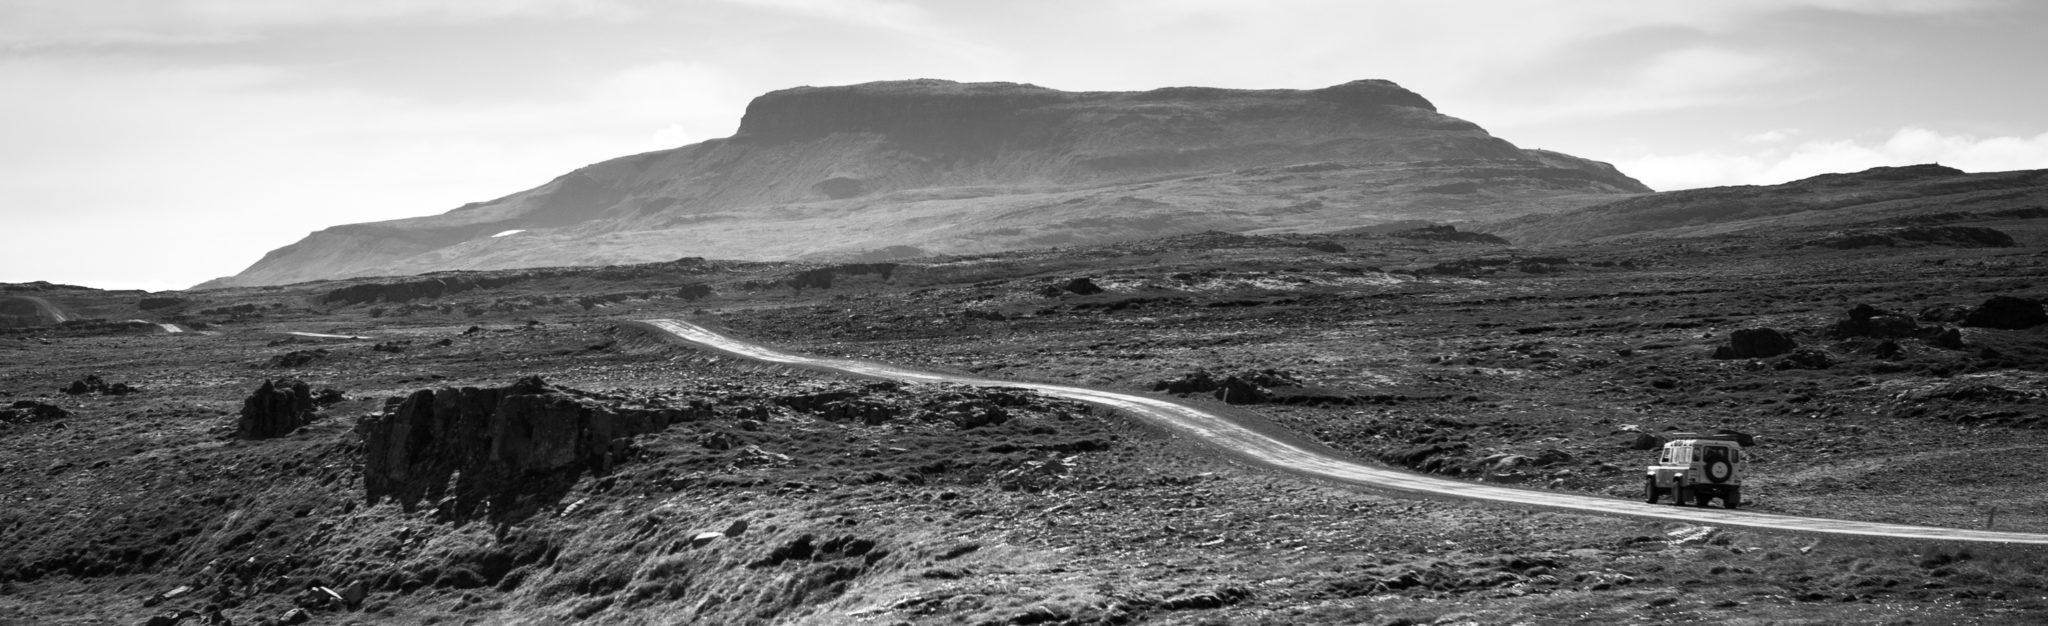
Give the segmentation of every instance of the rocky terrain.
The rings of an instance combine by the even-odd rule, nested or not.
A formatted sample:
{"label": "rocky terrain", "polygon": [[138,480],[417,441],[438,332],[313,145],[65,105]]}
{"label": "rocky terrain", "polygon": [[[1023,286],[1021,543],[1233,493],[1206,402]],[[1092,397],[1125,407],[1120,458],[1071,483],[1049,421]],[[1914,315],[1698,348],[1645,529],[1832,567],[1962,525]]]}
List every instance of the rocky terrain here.
{"label": "rocky terrain", "polygon": [[[1642,467],[1670,432],[1732,432],[1754,443],[1744,508],[1763,512],[2048,533],[2048,431],[2047,218],[1987,200],[1958,221],[1947,195],[1877,218],[1544,245],[1441,226],[1262,235],[1203,233],[1109,244],[853,264],[686,259],[640,265],[463,272],[158,294],[12,285],[66,316],[0,330],[0,623],[301,622],[320,623],[1512,623],[1535,622],[2030,623],[2048,619],[2048,582],[2040,549],[1778,533],[1398,498],[1275,474],[1115,413],[1013,389],[889,383],[772,367],[659,342],[620,320],[685,317],[786,349],[1001,378],[1174,396],[1302,434],[1359,459],[1467,480],[1640,500]],[[1930,238],[1887,230],[1945,226],[1979,229]],[[1817,245],[1885,232],[1891,245]]]}
{"label": "rocky terrain", "polygon": [[1213,230],[1262,233],[1330,230],[1408,220],[1494,219],[1590,205],[1649,190],[1608,165],[1553,152],[1521,149],[1469,122],[1439,113],[1427,99],[1387,81],[1363,80],[1316,90],[1238,90],[1186,87],[1137,92],[1065,92],[1031,85],[920,80],[780,90],[753,100],[734,137],[596,163],[524,192],[461,207],[440,215],[328,228],[270,253],[247,270],[204,287],[274,285],[312,280],[439,271],[655,262],[690,257],[756,260],[873,261],[1129,240]]}

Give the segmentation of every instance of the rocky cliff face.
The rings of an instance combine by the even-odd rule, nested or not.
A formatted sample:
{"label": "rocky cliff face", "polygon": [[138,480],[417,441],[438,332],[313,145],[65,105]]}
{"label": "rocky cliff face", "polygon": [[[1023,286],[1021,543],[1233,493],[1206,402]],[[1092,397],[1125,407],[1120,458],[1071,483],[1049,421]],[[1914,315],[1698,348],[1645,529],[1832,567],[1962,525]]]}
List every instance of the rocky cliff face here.
{"label": "rocky cliff face", "polygon": [[1469,122],[1438,113],[1429,101],[1388,81],[1367,80],[1314,90],[1161,89],[1143,92],[1066,92],[1029,85],[921,80],[779,90],[755,99],[733,137],[597,163],[536,188],[429,217],[331,227],[269,254],[245,272],[201,286],[278,284],[318,279],[431,271],[642,262],[693,256],[744,259],[870,259],[926,253],[963,253],[1116,240],[1210,230],[1281,232],[1339,229],[1402,219],[1473,219],[1573,208],[1649,190],[1607,165],[1557,153],[1521,149]]}

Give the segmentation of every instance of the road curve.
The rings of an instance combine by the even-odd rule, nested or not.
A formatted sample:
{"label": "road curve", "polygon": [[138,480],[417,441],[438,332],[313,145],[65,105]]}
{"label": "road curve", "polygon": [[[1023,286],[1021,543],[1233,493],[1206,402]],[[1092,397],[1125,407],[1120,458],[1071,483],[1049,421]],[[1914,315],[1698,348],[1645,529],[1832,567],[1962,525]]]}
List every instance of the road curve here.
{"label": "road curve", "polygon": [[1519,489],[1441,478],[1367,464],[1277,440],[1223,416],[1165,399],[1060,385],[996,380],[935,373],[855,360],[807,357],[782,352],[716,333],[696,324],[672,319],[653,319],[640,323],[688,342],[746,358],[773,363],[827,368],[865,376],[912,382],[940,382],[1021,388],[1125,411],[1264,464],[1323,479],[1388,491],[1504,503],[1576,512],[1813,533],[1968,542],[2048,545],[2048,534],[1988,531],[1777,515],[1745,511],[1647,504],[1643,502],[1565,493]]}

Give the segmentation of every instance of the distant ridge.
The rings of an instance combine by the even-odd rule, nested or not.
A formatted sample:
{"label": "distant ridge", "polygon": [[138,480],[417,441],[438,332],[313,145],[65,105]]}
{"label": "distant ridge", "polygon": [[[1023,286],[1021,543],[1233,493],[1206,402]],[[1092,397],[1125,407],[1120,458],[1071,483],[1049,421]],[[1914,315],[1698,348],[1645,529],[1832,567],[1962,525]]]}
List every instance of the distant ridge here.
{"label": "distant ridge", "polygon": [[1501,236],[1518,245],[1542,245],[1625,237],[1681,237],[1794,229],[1814,229],[1877,224],[1881,222],[1929,224],[2003,217],[2025,217],[2038,213],[2048,214],[2048,170],[1970,173],[1934,163],[1896,167],[1879,167],[1852,173],[1830,173],[1776,185],[1712,187],[1642,195],[1555,214],[1525,216],[1469,228]]}

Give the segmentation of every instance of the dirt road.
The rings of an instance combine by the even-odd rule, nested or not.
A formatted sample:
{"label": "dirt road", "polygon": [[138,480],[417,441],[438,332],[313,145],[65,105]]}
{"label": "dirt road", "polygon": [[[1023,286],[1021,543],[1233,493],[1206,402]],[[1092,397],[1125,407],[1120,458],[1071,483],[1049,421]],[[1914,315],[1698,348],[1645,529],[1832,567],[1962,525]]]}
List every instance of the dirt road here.
{"label": "dirt road", "polygon": [[942,382],[1020,388],[1121,410],[1174,429],[1202,441],[1230,451],[1250,461],[1317,478],[1393,492],[1495,502],[1576,512],[1814,533],[1993,543],[2048,544],[2048,535],[1960,529],[1778,515],[1746,511],[1672,506],[1568,493],[1510,488],[1435,477],[1368,464],[1274,438],[1231,418],[1166,399],[1069,386],[1005,381],[926,372],[896,366],[844,359],[815,358],[789,354],[716,333],[696,324],[672,319],[654,319],[640,323],[693,344],[747,358],[774,363],[827,368],[865,376],[913,382]]}

